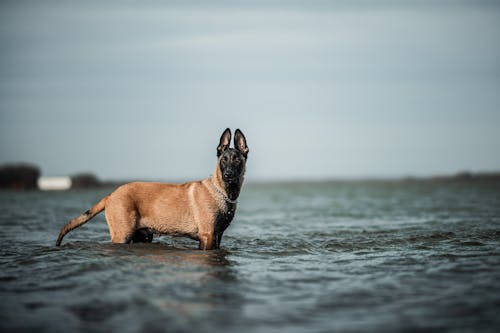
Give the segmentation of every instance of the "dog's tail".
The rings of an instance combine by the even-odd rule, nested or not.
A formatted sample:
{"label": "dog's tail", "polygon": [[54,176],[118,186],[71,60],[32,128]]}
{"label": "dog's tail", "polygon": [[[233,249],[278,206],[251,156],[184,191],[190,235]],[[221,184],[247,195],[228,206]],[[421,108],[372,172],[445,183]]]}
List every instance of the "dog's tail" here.
{"label": "dog's tail", "polygon": [[60,231],[58,238],[56,242],[56,246],[60,246],[62,240],[65,235],[72,230],[82,225],[87,222],[105,209],[105,205],[109,195],[99,201],[98,203],[81,215],[75,218],[65,225]]}

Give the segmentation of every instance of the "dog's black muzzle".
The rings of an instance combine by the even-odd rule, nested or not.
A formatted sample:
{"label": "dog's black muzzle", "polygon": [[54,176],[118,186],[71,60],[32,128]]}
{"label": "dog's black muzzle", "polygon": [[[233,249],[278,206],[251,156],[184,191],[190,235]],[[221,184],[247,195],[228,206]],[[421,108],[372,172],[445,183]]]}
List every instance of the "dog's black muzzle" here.
{"label": "dog's black muzzle", "polygon": [[238,178],[236,174],[231,170],[227,169],[229,170],[225,170],[222,175],[223,176],[223,180],[228,183],[234,183],[238,182]]}

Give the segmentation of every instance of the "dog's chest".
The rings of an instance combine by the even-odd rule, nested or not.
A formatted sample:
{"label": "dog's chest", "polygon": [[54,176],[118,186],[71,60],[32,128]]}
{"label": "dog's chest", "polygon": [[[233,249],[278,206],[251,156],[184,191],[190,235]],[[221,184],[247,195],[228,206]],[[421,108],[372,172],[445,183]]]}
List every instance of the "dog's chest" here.
{"label": "dog's chest", "polygon": [[230,224],[234,217],[236,209],[236,205],[228,203],[227,208],[227,209],[223,211],[219,211],[216,217],[215,222],[214,229],[215,233],[222,233]]}

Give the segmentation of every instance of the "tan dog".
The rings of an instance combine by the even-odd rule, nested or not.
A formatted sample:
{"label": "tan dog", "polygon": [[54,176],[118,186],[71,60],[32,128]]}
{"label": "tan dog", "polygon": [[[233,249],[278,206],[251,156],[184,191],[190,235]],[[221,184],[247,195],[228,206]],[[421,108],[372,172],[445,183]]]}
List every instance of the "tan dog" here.
{"label": "tan dog", "polygon": [[104,210],[113,243],[151,242],[154,233],[178,236],[186,236],[199,241],[199,248],[205,250],[219,248],[223,233],[232,221],[236,209],[237,201],[244,178],[246,160],[249,151],[243,133],[237,128],[234,138],[234,148],[229,148],[232,133],[228,127],[222,134],[217,150],[218,160],[214,174],[208,178],[179,185],[175,184],[137,182],[125,184],[101,200],[88,211],[72,220],[62,228],[57,239],[56,246],[60,245],[63,238],[68,232],[82,225]]}

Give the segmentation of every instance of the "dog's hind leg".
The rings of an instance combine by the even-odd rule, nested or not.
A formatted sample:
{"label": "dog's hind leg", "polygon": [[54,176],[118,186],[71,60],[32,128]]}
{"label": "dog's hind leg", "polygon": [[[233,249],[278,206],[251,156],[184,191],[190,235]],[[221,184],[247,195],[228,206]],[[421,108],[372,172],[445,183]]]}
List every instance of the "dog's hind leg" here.
{"label": "dog's hind leg", "polygon": [[113,229],[113,231],[110,227],[111,241],[114,243],[127,244],[131,242],[133,237],[135,234],[135,230],[131,229],[125,230],[123,228],[117,229]]}
{"label": "dog's hind leg", "polygon": [[116,202],[111,202],[110,209],[105,210],[105,214],[111,237],[111,241],[114,243],[127,243],[131,242],[137,228],[138,212],[132,207],[128,207],[122,203]]}
{"label": "dog's hind leg", "polygon": [[152,229],[148,228],[142,228],[135,230],[135,231],[131,238],[130,242],[133,243],[151,243],[153,239],[154,232]]}

